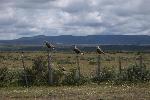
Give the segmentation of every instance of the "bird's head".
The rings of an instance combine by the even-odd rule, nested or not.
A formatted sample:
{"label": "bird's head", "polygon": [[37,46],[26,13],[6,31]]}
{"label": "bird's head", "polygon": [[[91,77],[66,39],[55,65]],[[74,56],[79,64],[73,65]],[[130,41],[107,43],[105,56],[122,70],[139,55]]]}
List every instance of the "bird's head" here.
{"label": "bird's head", "polygon": [[44,43],[44,44],[49,43],[49,42],[45,40]]}
{"label": "bird's head", "polygon": [[45,40],[43,43],[43,46],[47,45],[45,44],[49,42]]}
{"label": "bird's head", "polygon": [[76,47],[78,46],[74,45],[75,48],[78,48]]}
{"label": "bird's head", "polygon": [[96,48],[101,48],[98,46],[96,46]]}
{"label": "bird's head", "polygon": [[76,45],[72,45],[71,48],[71,49],[75,49],[76,47]]}
{"label": "bird's head", "polygon": [[77,46],[75,45],[72,46],[75,48],[77,48]]}

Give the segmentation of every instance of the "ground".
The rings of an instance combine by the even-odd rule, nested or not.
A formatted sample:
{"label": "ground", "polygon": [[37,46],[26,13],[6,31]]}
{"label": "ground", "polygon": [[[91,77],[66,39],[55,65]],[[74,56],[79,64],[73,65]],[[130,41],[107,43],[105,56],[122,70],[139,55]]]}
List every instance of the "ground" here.
{"label": "ground", "polygon": [[106,84],[96,85],[92,85],[76,86],[68,86],[50,87],[46,86],[38,87],[31,87],[27,88],[23,87],[13,87],[1,88],[0,91],[0,95],[1,99],[10,100],[20,100],[20,99],[24,100],[28,99],[31,100],[35,99],[36,100],[150,100],[150,83],[140,83],[142,84],[132,85],[121,85],[117,86]]}
{"label": "ground", "polygon": [[[28,99],[31,100],[35,99],[36,100],[85,100],[150,100],[150,83],[139,83],[135,85],[136,84],[117,85],[113,85],[105,83],[102,83],[99,85],[91,83],[91,84],[80,86],[56,86],[52,87],[48,86],[39,86],[37,87],[35,86],[27,88],[25,87],[1,87],[0,90],[0,96],[2,100],[6,99],[7,100],[16,100],[16,99],[20,100],[20,99],[24,100]],[[122,59],[122,68],[128,67],[129,65],[139,63],[137,59],[138,57],[137,53],[106,53],[106,55],[102,55],[101,66],[102,68],[106,67],[115,69],[116,73],[118,70],[118,57],[120,56]],[[15,70],[19,69],[23,70],[21,60],[21,55],[20,53],[10,52],[1,52],[0,55],[0,67],[4,67],[3,66],[7,67],[11,70]],[[52,54],[53,58],[53,67],[63,67],[68,71],[72,68],[76,67],[76,61],[75,59],[76,55],[71,52],[70,53],[64,52],[60,52],[62,53],[54,53]],[[97,65],[96,60],[97,62],[97,54],[93,52],[91,53],[86,53],[84,54],[86,55],[80,56],[80,61],[81,73],[86,76],[90,76],[95,73],[95,72]],[[24,54],[25,58],[25,66],[27,67],[31,67],[34,59],[39,56],[43,56],[46,60],[47,56],[47,52],[27,52]],[[147,65],[147,69],[149,69],[150,65],[150,54],[148,53],[143,53],[143,62]]]}

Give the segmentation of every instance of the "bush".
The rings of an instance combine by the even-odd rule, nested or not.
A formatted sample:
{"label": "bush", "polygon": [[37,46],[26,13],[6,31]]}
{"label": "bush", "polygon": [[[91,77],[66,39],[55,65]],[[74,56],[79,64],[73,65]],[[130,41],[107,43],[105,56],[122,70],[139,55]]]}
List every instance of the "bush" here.
{"label": "bush", "polygon": [[56,85],[60,85],[62,82],[64,76],[64,72],[60,69],[53,69],[53,84]]}
{"label": "bush", "polygon": [[18,71],[8,70],[8,68],[7,67],[4,67],[0,68],[0,87],[1,87],[4,86],[2,87],[13,85],[18,85]]}
{"label": "bush", "polygon": [[77,69],[72,69],[69,71],[71,72],[66,75],[65,76],[64,80],[63,80],[62,84],[67,85],[81,85],[85,84],[88,80],[88,78],[87,78],[82,75],[81,74],[79,80],[76,76],[77,72]]}
{"label": "bush", "polygon": [[[19,79],[19,84],[24,86],[25,85],[29,84],[27,85],[31,86],[29,85],[42,85],[47,84],[47,71],[46,60],[45,62],[44,57],[40,56],[38,57],[33,60],[33,64],[32,68],[26,68],[26,69],[21,71],[19,74],[20,78]],[[26,77],[27,79],[27,84],[26,81]]]}
{"label": "bush", "polygon": [[115,73],[113,69],[105,68],[103,68],[100,73],[100,76],[97,76],[97,75],[92,78],[92,81],[97,83],[102,82],[108,82],[113,80],[115,76]]}
{"label": "bush", "polygon": [[[19,73],[19,81],[18,79],[19,85],[24,86],[28,85],[29,86],[33,85],[34,84],[35,76],[32,69],[30,68],[25,68],[27,69],[23,70]],[[26,81],[26,77],[27,79],[27,84]]]}
{"label": "bush", "polygon": [[37,73],[40,72],[45,72],[47,69],[47,65],[46,67],[47,62],[44,58],[43,56],[40,56],[36,58],[33,60],[33,63],[32,70],[36,71]]}
{"label": "bush", "polygon": [[[47,85],[48,83],[48,71],[47,62],[44,57],[40,56],[33,60],[33,65],[31,68],[27,68],[27,66],[25,70],[9,70],[7,69],[9,68],[5,67],[0,68],[0,87],[7,86],[15,85],[15,86],[19,85],[23,86],[27,85],[26,82],[26,77],[27,79],[28,86],[37,85]],[[100,83],[101,82],[114,82],[115,84],[130,83],[145,82],[150,81],[150,71],[145,68],[147,67],[143,64],[141,64],[142,66],[135,64],[136,65],[132,65],[121,70],[121,73],[116,73],[113,68],[103,67],[105,68],[101,69],[100,76],[97,76],[97,75],[92,78],[91,77],[92,82]],[[52,71],[53,77],[53,85],[82,85],[89,82],[91,80],[87,77],[84,77],[81,73],[80,78],[77,78],[77,69],[71,69],[67,74],[66,71],[63,69],[65,68],[55,69],[53,67]],[[89,58],[88,60],[89,64],[94,65],[96,60],[95,58]],[[72,63],[71,61],[64,59],[66,60],[60,60],[59,64],[68,63],[66,64]]]}
{"label": "bush", "polygon": [[134,65],[130,67],[127,69],[127,77],[128,81],[134,82],[141,81],[148,81],[150,76],[150,74],[148,70],[147,71],[144,65],[143,67],[136,65]]}
{"label": "bush", "polygon": [[8,68],[7,67],[4,67],[0,68],[0,86],[4,86],[5,84],[6,82],[7,84],[7,80],[8,81],[6,77],[7,77],[8,73]]}
{"label": "bush", "polygon": [[120,73],[122,74],[118,74],[116,79],[115,82],[116,83],[118,84],[126,82],[130,82],[134,83],[139,82],[145,82],[150,80],[150,71],[148,70],[146,70],[146,66],[140,67],[142,66],[136,65],[132,65],[130,66],[126,69],[125,69]]}
{"label": "bush", "polygon": [[48,72],[47,67],[47,63],[43,56],[40,56],[34,59],[31,74],[32,72],[32,76],[34,79],[34,85],[38,85],[47,84],[47,79],[48,81],[47,74]]}

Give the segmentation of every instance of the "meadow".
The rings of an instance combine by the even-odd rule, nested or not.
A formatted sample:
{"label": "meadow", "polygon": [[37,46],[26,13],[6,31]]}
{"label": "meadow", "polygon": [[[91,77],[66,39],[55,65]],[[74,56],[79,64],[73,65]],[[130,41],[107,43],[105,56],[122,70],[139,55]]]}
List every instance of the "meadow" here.
{"label": "meadow", "polygon": [[[131,80],[132,81],[128,80],[124,82],[124,80],[118,83],[120,80],[116,79],[116,76],[119,75],[119,65],[120,67],[119,59],[120,57],[121,62],[121,66],[122,70],[129,68],[131,66],[140,64],[139,57],[139,55],[142,55],[142,62],[145,69],[149,71],[150,65],[150,53],[146,53],[130,52],[123,52],[119,53],[115,52],[109,52],[105,54],[107,55],[101,55],[101,71],[106,71],[104,76],[99,85],[97,85],[97,83],[92,81],[92,76],[93,78],[96,74],[97,68],[97,54],[94,52],[85,52],[85,55],[80,55],[80,62],[81,74],[85,77],[83,78],[89,80],[80,85],[72,84],[57,84],[53,86],[49,86],[46,84],[40,83],[41,81],[40,75],[39,77],[33,77],[33,80],[37,79],[39,79],[34,82],[38,82],[41,84],[36,84],[34,83],[28,87],[26,87],[23,85],[18,85],[18,80],[17,83],[11,81],[10,84],[6,85],[7,86],[3,85],[0,87],[0,96],[4,99],[39,99],[43,99],[48,100],[46,99],[58,100],[62,99],[63,100],[69,99],[70,100],[77,99],[88,100],[86,99],[92,100],[96,100],[94,99],[101,100],[113,100],[111,99],[120,100],[142,100],[140,99],[149,100],[150,98],[150,90],[149,85],[150,87],[149,79],[146,77],[146,80],[140,79],[138,79],[138,77],[143,78],[140,76],[135,76],[139,74],[136,74],[132,69],[127,72],[129,72],[133,73],[134,79],[132,76]],[[76,60],[76,55],[72,52],[53,52],[52,55],[52,67],[57,70],[58,69],[65,68],[65,73],[69,73],[74,69],[77,67]],[[16,72],[20,72],[24,70],[22,65],[21,58],[21,53],[17,52],[1,52],[0,55],[0,67],[6,67],[10,71]],[[45,63],[44,68],[45,69],[47,69],[47,52],[41,51],[37,51],[39,52],[25,52],[24,55],[25,67],[31,69],[35,68],[36,63],[35,62],[36,59],[42,58],[42,62],[39,63]],[[110,76],[113,75],[116,74],[115,79]],[[62,75],[63,76],[65,74],[59,74],[60,76]],[[135,71],[140,72],[139,70],[135,70]],[[114,82],[114,81],[114,80],[118,82]],[[146,72],[143,73],[147,73],[147,71]],[[148,75],[150,74],[145,74]],[[73,77],[68,77],[71,78]],[[111,78],[113,79],[108,79]],[[75,82],[77,81],[72,81]]]}
{"label": "meadow", "polygon": [[[138,61],[139,54],[137,53],[128,52],[120,53],[110,52],[112,53],[106,53],[106,55],[101,55],[101,67],[104,68],[113,68],[116,70],[118,70],[118,63],[119,57],[121,58],[122,68],[127,67],[130,65],[134,64],[138,64],[139,63],[139,59]],[[76,66],[76,55],[72,52],[53,52],[52,55],[52,60],[53,66],[54,68],[63,67],[67,70],[69,71],[69,69],[77,67]],[[21,54],[20,52],[1,52],[0,55],[0,63],[1,67],[4,66],[10,69],[14,70],[18,69],[22,69]],[[85,55],[80,55],[80,62],[81,72],[86,75],[91,75],[92,72],[96,70],[97,64],[97,54],[94,52],[86,52]],[[38,57],[44,57],[44,60],[47,61],[47,52],[40,51],[42,52],[25,52],[24,54],[25,66],[27,67],[31,67],[33,64],[34,59],[35,59]],[[142,53],[143,58],[143,62],[147,67],[148,69],[150,66],[150,53]]]}

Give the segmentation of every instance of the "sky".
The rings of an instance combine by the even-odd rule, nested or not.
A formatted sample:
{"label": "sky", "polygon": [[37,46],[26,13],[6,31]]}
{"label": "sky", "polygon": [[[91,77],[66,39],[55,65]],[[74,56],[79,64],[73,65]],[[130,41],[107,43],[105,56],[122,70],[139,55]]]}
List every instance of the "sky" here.
{"label": "sky", "polygon": [[14,39],[22,37],[27,37],[39,35],[55,36],[60,35],[83,35],[81,36],[90,35],[150,35],[150,0],[0,0],[0,40]]}

